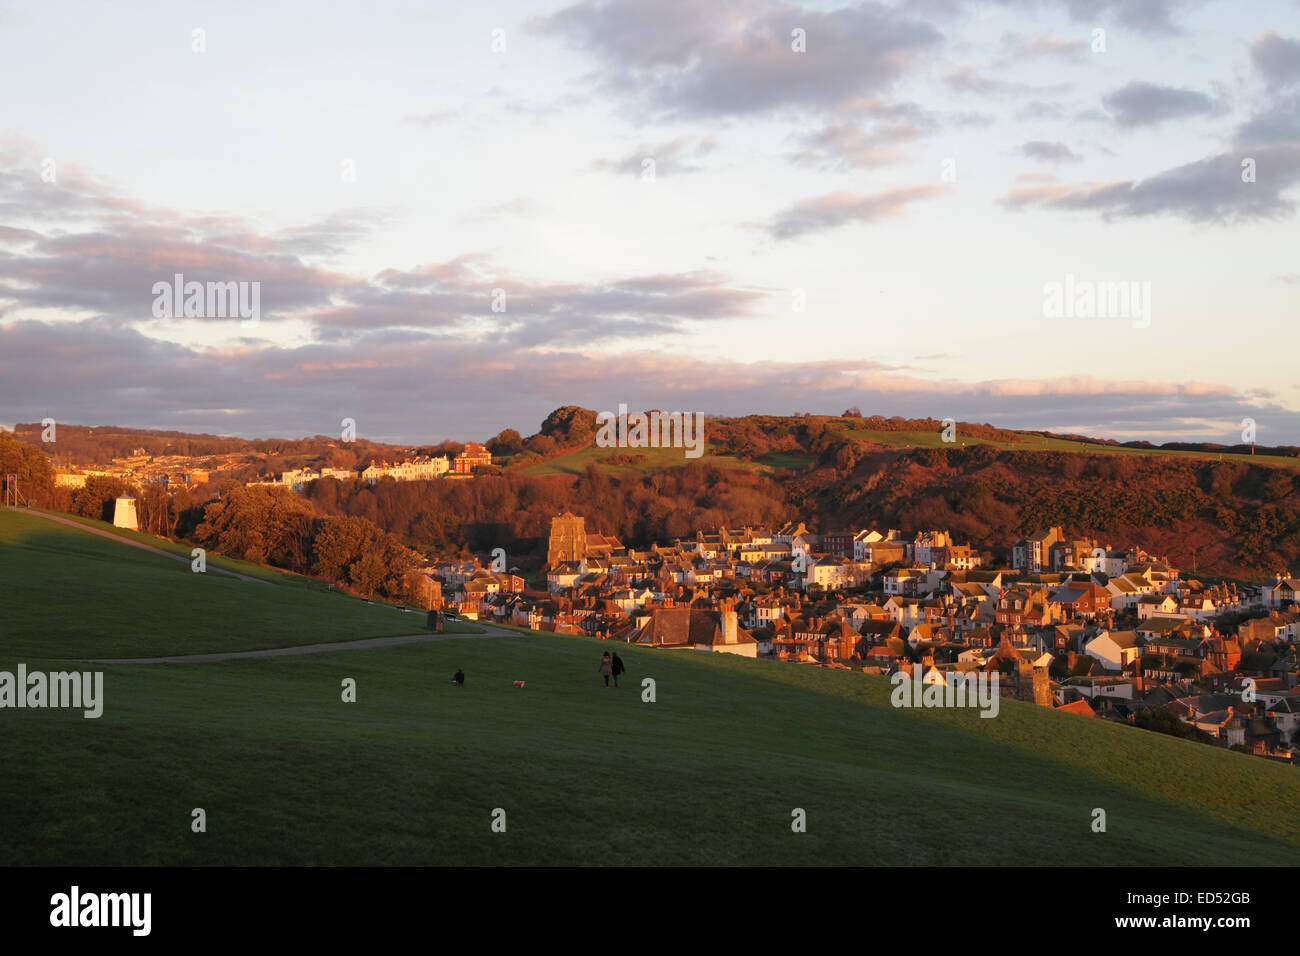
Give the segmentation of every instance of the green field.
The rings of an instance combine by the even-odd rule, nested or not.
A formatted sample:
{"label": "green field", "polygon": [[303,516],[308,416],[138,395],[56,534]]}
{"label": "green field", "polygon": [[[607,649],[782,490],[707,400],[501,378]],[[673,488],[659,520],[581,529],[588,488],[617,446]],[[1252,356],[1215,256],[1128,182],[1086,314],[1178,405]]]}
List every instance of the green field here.
{"label": "green field", "polygon": [[[260,572],[277,583],[248,582],[217,573],[194,573],[188,565],[17,511],[0,508],[0,576],[6,597],[0,633],[0,647],[12,654],[51,654],[63,657],[135,657],[235,651],[417,633],[424,629],[424,616],[318,589],[311,580],[258,567]],[[168,543],[149,536],[125,532],[121,536],[138,538],[157,548]],[[244,573],[250,564],[220,561]],[[189,556],[189,549],[179,545],[167,549]],[[101,522],[86,522],[102,529],[112,528]]]}
{"label": "green field", "polygon": [[[681,448],[642,449],[603,448],[592,445],[521,469],[519,475],[578,475],[593,464],[606,473],[621,476],[645,475],[671,467],[679,467],[694,461],[719,467],[771,473],[781,469],[803,469],[817,460],[807,454],[768,453],[751,462],[714,451],[711,445],[699,459],[686,459]],[[1024,432],[1021,442],[1006,442],[963,437],[959,429],[954,443],[943,442],[941,431],[882,431],[866,429],[846,429],[849,438],[877,443],[892,448],[949,448],[980,444],[992,445],[1002,450],[1032,452],[1052,451],[1097,454],[1169,456],[1206,460],[1222,460],[1300,469],[1300,458],[1278,456],[1131,448],[1081,441],[1044,437]],[[619,455],[638,455],[642,460],[632,464],[612,464],[608,459]]]}
{"label": "green field", "polygon": [[[317,579],[209,552],[205,557],[208,568],[222,569],[279,584],[306,588],[322,592],[328,591],[327,584]],[[45,509],[31,509],[38,512],[49,514],[129,540],[181,556],[188,562],[192,559],[192,545],[163,538],[135,530],[120,528],[106,522],[73,514]]]}
{"label": "green field", "polygon": [[1092,454],[1114,454],[1170,456],[1209,460],[1235,461],[1263,465],[1274,465],[1300,469],[1300,458],[1269,455],[1258,455],[1188,451],[1172,449],[1142,449],[1047,437],[1025,433],[1021,442],[1007,442],[963,437],[959,426],[954,443],[943,442],[941,431],[879,431],[864,429],[848,429],[846,433],[852,438],[899,448],[949,448],[980,444],[992,445],[1000,449],[1015,451],[1053,451]]}
{"label": "green field", "polygon": [[[0,709],[0,864],[912,864],[1287,865],[1300,849],[1300,776],[1292,768],[1148,732],[1007,701],[993,720],[970,711],[894,709],[884,678],[781,663],[619,645],[629,669],[621,689],[604,688],[595,668],[604,644],[592,639],[523,633],[508,637],[452,638],[382,649],[202,664],[105,665],[105,714],[95,721],[68,710]],[[0,578],[7,584],[0,670],[66,669],[50,661],[115,646],[129,630],[133,650],[188,652],[197,632],[208,645],[249,644],[251,630],[265,647],[301,643],[304,617],[334,622],[334,640],[369,636],[395,612],[301,589],[190,574],[183,564],[0,510]],[[190,832],[192,809],[207,811],[207,833]],[[342,679],[357,681],[357,703],[340,701]],[[1107,833],[1091,832],[1093,808],[1107,811]],[[791,832],[793,809],[807,811],[807,833]],[[657,701],[641,701],[641,679],[654,679]],[[496,808],[506,810],[506,833],[490,830]],[[468,673],[465,688],[449,685],[457,666]]]}

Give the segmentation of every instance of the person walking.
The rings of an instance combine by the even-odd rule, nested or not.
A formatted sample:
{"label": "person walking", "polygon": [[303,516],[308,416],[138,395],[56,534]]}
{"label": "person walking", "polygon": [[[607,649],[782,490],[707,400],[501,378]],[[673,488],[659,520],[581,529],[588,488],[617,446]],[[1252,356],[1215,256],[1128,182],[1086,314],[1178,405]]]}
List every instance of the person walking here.
{"label": "person walking", "polygon": [[617,689],[619,676],[624,673],[625,668],[622,660],[616,652],[612,653],[611,672],[614,682],[614,687]]}
{"label": "person walking", "polygon": [[602,656],[599,667],[599,671],[604,678],[605,686],[609,687],[610,679],[612,675],[612,662],[610,652],[605,652]]}

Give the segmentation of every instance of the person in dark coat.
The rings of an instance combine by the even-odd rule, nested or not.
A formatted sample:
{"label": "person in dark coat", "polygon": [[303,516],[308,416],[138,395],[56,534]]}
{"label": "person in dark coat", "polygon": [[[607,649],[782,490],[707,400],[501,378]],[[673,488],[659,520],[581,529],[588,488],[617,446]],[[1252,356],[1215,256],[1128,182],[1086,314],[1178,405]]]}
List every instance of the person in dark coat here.
{"label": "person in dark coat", "polygon": [[611,673],[614,681],[614,685],[617,689],[619,676],[624,673],[625,669],[623,662],[615,651],[612,655],[611,668]]}
{"label": "person in dark coat", "polygon": [[453,684],[456,686],[463,686],[465,680],[465,676],[462,669],[459,668],[453,677]]}
{"label": "person in dark coat", "polygon": [[610,652],[605,652],[602,656],[599,667],[599,672],[604,678],[605,686],[609,687],[610,678],[612,674],[612,662]]}

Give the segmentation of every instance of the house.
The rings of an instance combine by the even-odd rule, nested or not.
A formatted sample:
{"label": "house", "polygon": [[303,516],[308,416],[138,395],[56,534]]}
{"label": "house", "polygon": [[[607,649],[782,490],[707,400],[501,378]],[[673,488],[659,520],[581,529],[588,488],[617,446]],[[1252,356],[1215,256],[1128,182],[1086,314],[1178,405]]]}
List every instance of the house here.
{"label": "house", "polygon": [[924,613],[922,605],[919,599],[912,597],[905,597],[896,595],[890,597],[883,606],[889,614],[892,621],[909,627],[922,622],[924,618]]}
{"label": "house", "polygon": [[846,557],[827,554],[808,565],[804,580],[805,586],[816,586],[824,588],[843,588],[860,586],[870,579],[870,567],[864,562],[855,562]]}
{"label": "house", "polygon": [[902,541],[890,540],[882,540],[865,544],[862,549],[864,560],[878,567],[894,563],[905,561],[906,546]]}
{"label": "house", "polygon": [[1162,617],[1187,619],[1180,611],[1180,602],[1175,596],[1168,594],[1149,594],[1141,597],[1137,602],[1137,611],[1139,620],[1148,620],[1154,617]]}
{"label": "house", "polygon": [[1048,550],[1050,568],[1055,571],[1068,573],[1075,572],[1091,573],[1100,563],[1101,557],[1094,541],[1082,539],[1061,540],[1052,544]]}
{"label": "house", "polygon": [[852,555],[855,560],[860,561],[869,560],[869,545],[884,540],[884,536],[877,531],[871,530],[863,530],[854,534],[852,542]]}
{"label": "house", "polygon": [[979,567],[982,563],[982,559],[978,551],[968,545],[951,545],[946,547],[936,548],[932,551],[932,564],[936,567],[951,570],[971,570]]}
{"label": "house", "polygon": [[1156,589],[1154,583],[1144,576],[1132,573],[1126,573],[1118,577],[1109,578],[1106,587],[1111,596],[1110,604],[1113,609],[1120,611],[1136,608],[1140,599],[1145,595],[1153,593]]}
{"label": "house", "polygon": [[821,537],[820,546],[822,552],[835,557],[848,558],[854,556],[854,534],[850,531],[824,532]]}
{"label": "house", "polygon": [[636,644],[675,649],[692,649],[717,653],[728,653],[751,658],[758,656],[758,643],[748,631],[739,628],[736,612],[732,608],[719,611],[688,607],[654,608],[632,639]]}
{"label": "house", "polygon": [[907,545],[907,557],[916,564],[930,566],[935,560],[934,551],[952,546],[951,537],[944,531],[927,531],[917,533],[913,541]]}
{"label": "house", "polygon": [[858,631],[864,642],[858,642],[859,653],[862,654],[862,648],[885,643],[890,640],[901,638],[902,630],[900,624],[894,621],[867,620],[860,623]]}
{"label": "house", "polygon": [[548,591],[555,592],[573,587],[580,578],[586,573],[585,566],[585,561],[581,562],[563,562],[549,569],[547,573]]}
{"label": "house", "polygon": [[1080,676],[1066,678],[1062,683],[1062,689],[1074,689],[1084,697],[1091,699],[1115,699],[1132,700],[1134,696],[1134,685],[1129,679],[1117,676]]}
{"label": "house", "polygon": [[1050,593],[1049,602],[1059,605],[1066,619],[1095,617],[1099,613],[1110,611],[1110,595],[1105,589],[1091,581],[1081,581],[1071,580]]}
{"label": "house", "polygon": [[472,441],[467,443],[461,453],[452,461],[452,469],[454,474],[470,474],[477,468],[492,465],[492,458],[490,453],[482,444]]}
{"label": "house", "polygon": [[1015,626],[1040,626],[1054,623],[1060,619],[1060,606],[1050,602],[1044,588],[1015,588],[1001,592],[996,605],[995,620],[1000,624]]}
{"label": "house", "polygon": [[1137,633],[1131,630],[1121,631],[1104,630],[1084,645],[1084,653],[1096,660],[1108,671],[1121,671],[1137,660],[1141,652]]}
{"label": "house", "polygon": [[1265,605],[1270,608],[1281,608],[1296,603],[1296,596],[1300,589],[1300,579],[1292,577],[1288,571],[1286,574],[1280,573],[1276,575],[1275,583],[1264,591]]}
{"label": "house", "polygon": [[1055,625],[1052,629],[1049,640],[1051,652],[1059,656],[1073,652],[1081,653],[1088,639],[1085,627],[1078,625]]}
{"label": "house", "polygon": [[927,569],[922,568],[898,568],[888,571],[883,577],[883,590],[886,595],[898,595],[914,597],[921,593],[926,593],[926,583],[928,579]]}
{"label": "house", "polygon": [[1055,709],[1059,712],[1070,713],[1088,717],[1095,717],[1096,713],[1090,705],[1085,697],[1080,698],[1068,704],[1061,705]]}
{"label": "house", "polygon": [[846,621],[813,616],[784,622],[774,637],[773,645],[777,656],[823,661],[844,660],[853,656],[860,641],[859,633]]}
{"label": "house", "polygon": [[1028,537],[1018,540],[1013,546],[1012,562],[1014,568],[1032,573],[1036,573],[1046,570],[1050,567],[1050,550],[1053,545],[1064,539],[1064,533],[1061,527],[1057,526],[1037,531]]}

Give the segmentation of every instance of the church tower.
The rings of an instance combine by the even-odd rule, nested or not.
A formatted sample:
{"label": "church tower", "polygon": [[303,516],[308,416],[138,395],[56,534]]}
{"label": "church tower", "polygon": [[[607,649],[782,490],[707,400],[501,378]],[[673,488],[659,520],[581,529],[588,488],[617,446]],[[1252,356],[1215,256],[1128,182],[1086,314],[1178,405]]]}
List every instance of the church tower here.
{"label": "church tower", "polygon": [[553,518],[550,533],[547,562],[548,567],[553,568],[564,562],[580,561],[586,556],[587,546],[584,518],[565,512],[564,514]]}

